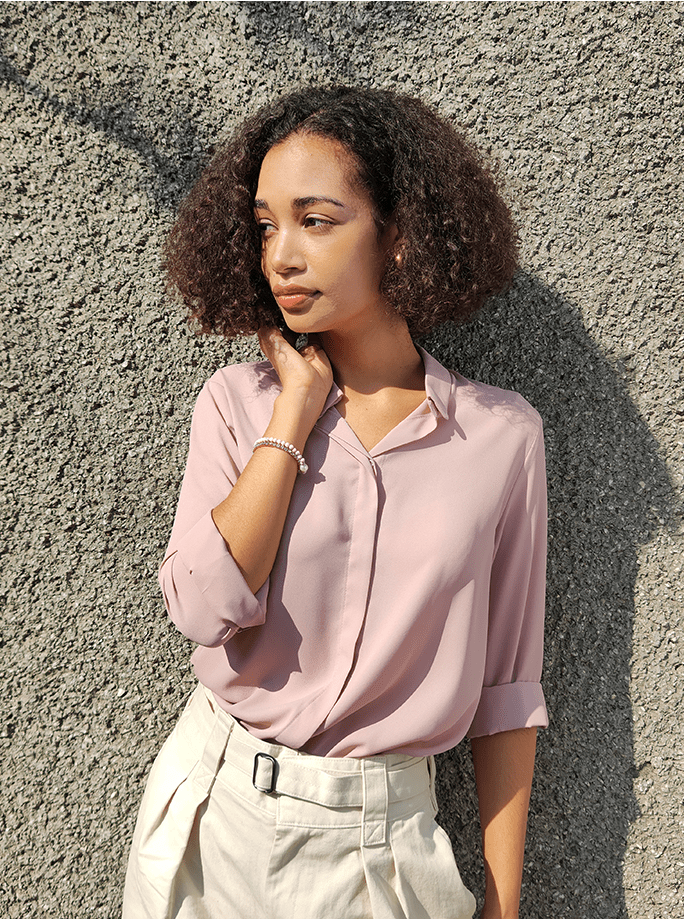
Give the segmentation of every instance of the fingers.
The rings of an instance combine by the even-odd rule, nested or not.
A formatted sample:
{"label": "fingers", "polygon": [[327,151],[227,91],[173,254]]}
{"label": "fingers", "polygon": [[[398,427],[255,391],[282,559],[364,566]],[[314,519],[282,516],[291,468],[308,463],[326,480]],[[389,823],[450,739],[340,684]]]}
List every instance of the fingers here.
{"label": "fingers", "polygon": [[268,360],[275,366],[278,358],[280,356],[291,347],[286,340],[282,332],[274,326],[263,326],[257,331],[260,346],[262,351]]}
{"label": "fingers", "polygon": [[297,333],[293,332],[289,327],[285,326],[281,331],[281,333],[290,346],[295,347],[298,336]]}
{"label": "fingers", "polygon": [[307,362],[311,363],[321,360],[327,364],[328,362],[327,356],[322,347],[318,344],[308,344],[298,352]]}
{"label": "fingers", "polygon": [[301,348],[297,349],[295,347],[297,340],[300,336],[287,327],[281,330],[274,326],[263,326],[258,331],[259,342],[263,352],[271,360],[271,354],[285,351],[288,352],[290,348],[300,354],[304,354],[310,346],[315,346],[320,351],[321,345],[314,341],[310,341]]}
{"label": "fingers", "polygon": [[313,334],[308,336],[307,344],[298,351],[308,363],[321,362],[327,367],[330,366],[328,358],[322,345],[317,335]]}
{"label": "fingers", "polygon": [[323,352],[323,349],[317,335],[312,334],[312,335],[307,336],[307,343],[303,347],[299,349],[300,354],[305,355],[312,355],[318,352]]}
{"label": "fingers", "polygon": [[262,327],[258,332],[259,341],[262,350],[275,369],[283,385],[290,381],[300,379],[303,370],[308,366],[310,371],[315,371],[313,379],[322,378],[326,379],[332,375],[331,366],[326,354],[316,336],[311,336],[307,344],[299,350],[295,350],[292,344],[287,340],[286,335],[297,337],[291,330],[282,331],[274,327]]}
{"label": "fingers", "polygon": [[292,374],[297,374],[298,367],[307,366],[295,349],[287,340],[282,331],[275,327],[262,327],[258,332],[261,349],[276,371],[283,385],[292,378]]}
{"label": "fingers", "polygon": [[266,354],[266,350],[273,348],[278,339],[283,337],[281,331],[274,326],[261,326],[257,333],[260,345]]}
{"label": "fingers", "polygon": [[307,346],[306,352],[302,355],[303,361],[313,374],[316,386],[323,386],[326,397],[333,380],[333,369],[326,353],[321,347],[317,346]]}

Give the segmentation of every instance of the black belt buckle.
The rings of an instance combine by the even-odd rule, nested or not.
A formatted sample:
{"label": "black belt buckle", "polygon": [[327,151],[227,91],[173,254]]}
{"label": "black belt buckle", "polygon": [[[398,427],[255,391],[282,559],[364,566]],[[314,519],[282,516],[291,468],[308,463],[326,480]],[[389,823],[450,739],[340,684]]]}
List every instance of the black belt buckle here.
{"label": "black belt buckle", "polygon": [[[255,753],[252,780],[253,785],[257,790],[270,795],[275,789],[276,785],[277,763],[276,759],[272,756],[262,752]],[[266,788],[256,784],[259,757],[269,761],[271,765],[271,774],[270,787]]]}

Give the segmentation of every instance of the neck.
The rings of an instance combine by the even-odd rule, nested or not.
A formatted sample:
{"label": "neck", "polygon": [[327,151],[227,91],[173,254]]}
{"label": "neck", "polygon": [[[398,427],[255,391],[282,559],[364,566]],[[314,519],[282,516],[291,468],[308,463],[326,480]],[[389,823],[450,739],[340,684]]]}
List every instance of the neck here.
{"label": "neck", "polygon": [[404,320],[397,317],[391,322],[376,321],[372,327],[354,332],[341,332],[336,330],[320,333],[319,338],[333,368],[335,380],[345,394],[349,392],[367,395],[388,387],[409,390],[422,390],[424,386],[424,369],[421,357],[411,338]]}

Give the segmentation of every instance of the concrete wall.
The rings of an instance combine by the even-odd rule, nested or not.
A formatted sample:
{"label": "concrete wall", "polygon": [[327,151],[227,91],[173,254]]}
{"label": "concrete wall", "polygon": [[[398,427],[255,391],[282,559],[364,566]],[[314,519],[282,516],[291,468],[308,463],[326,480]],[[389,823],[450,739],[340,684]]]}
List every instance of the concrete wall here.
{"label": "concrete wall", "polygon": [[[198,340],[189,333],[178,308],[164,299],[158,263],[160,242],[208,144],[268,97],[301,81],[338,79],[418,93],[455,118],[501,161],[522,229],[523,267],[512,291],[467,329],[439,331],[427,343],[438,358],[472,377],[522,391],[545,419],[549,468],[550,532],[546,689],[553,726],[540,737],[521,914],[530,919],[648,919],[684,915],[682,720],[682,540],[675,508],[683,484],[682,297],[682,33],[684,6],[678,3],[7,3],[1,4],[2,92],[0,179],[5,222],[2,231],[2,564],[0,573],[3,649],[0,737],[2,762],[0,914],[10,917],[116,917],[126,854],[145,774],[192,684],[188,644],[166,620],[155,577],[174,513],[194,397],[215,366],[255,355],[254,343]],[[481,895],[482,873],[471,768],[466,746],[440,758],[442,815],[467,883]]]}

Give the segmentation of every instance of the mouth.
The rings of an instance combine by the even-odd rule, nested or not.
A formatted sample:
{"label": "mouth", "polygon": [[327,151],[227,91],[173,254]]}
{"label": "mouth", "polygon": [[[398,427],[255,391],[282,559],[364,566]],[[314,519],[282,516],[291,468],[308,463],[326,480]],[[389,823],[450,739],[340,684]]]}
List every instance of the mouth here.
{"label": "mouth", "polygon": [[284,310],[292,310],[303,306],[314,297],[317,295],[317,291],[309,289],[286,286],[273,288],[272,293],[278,304]]}

